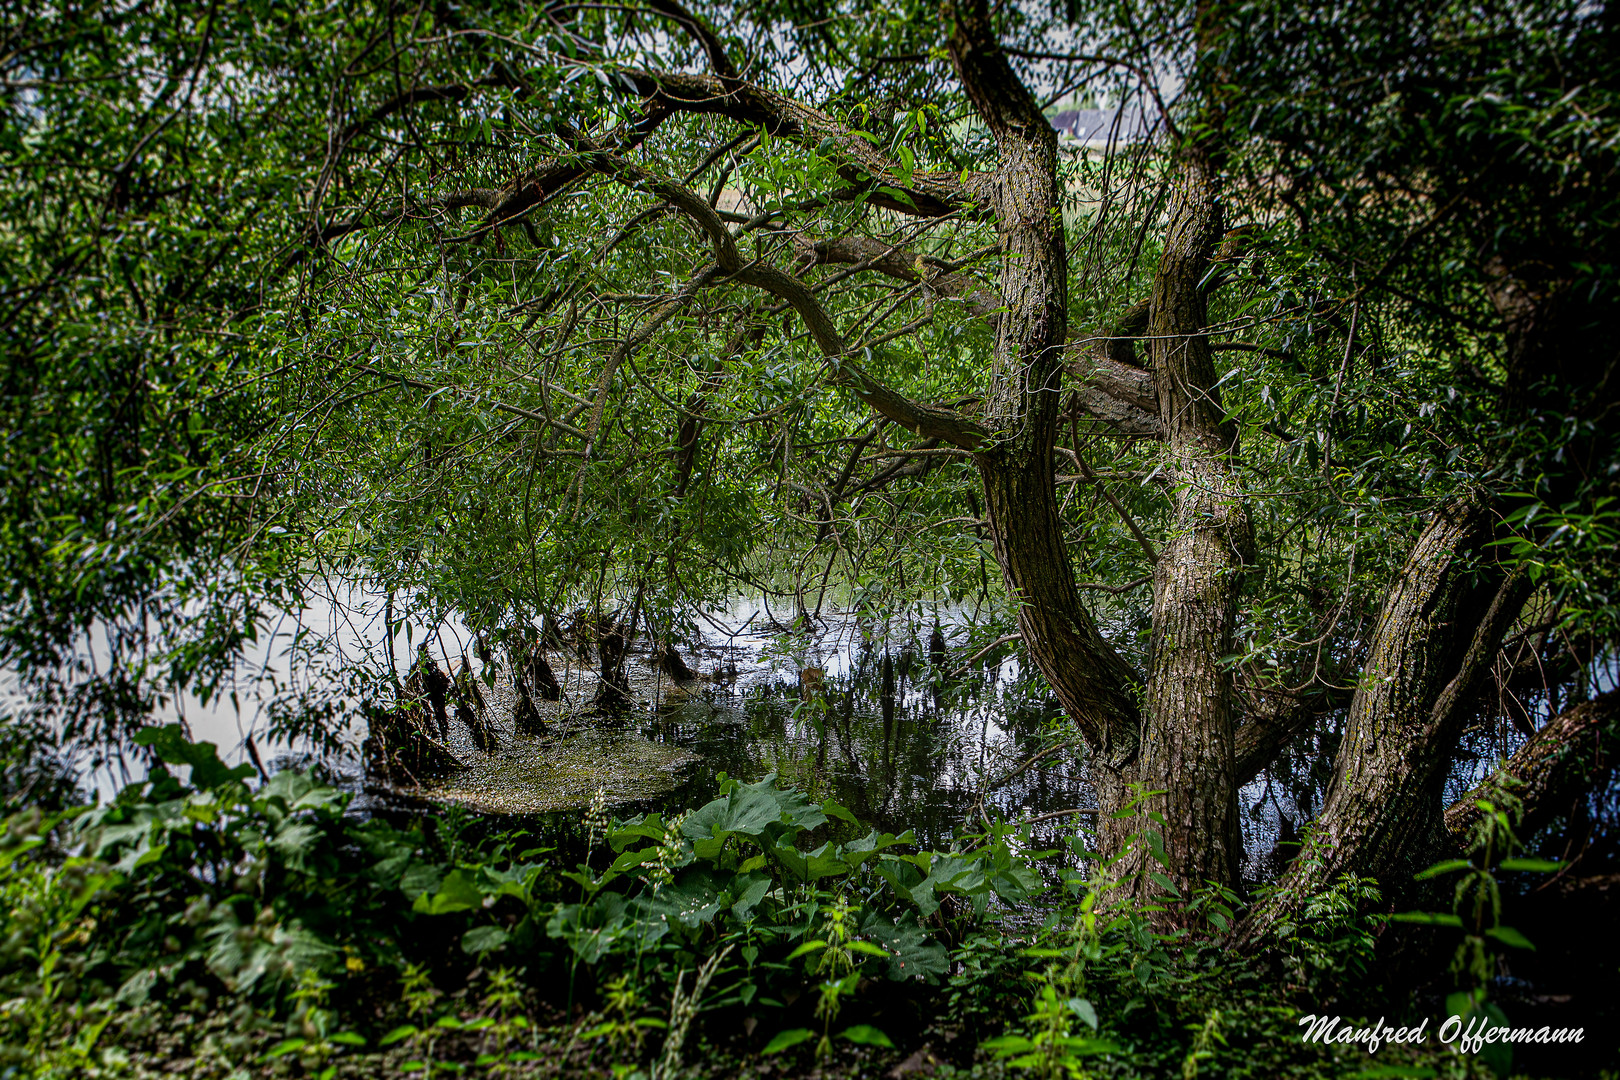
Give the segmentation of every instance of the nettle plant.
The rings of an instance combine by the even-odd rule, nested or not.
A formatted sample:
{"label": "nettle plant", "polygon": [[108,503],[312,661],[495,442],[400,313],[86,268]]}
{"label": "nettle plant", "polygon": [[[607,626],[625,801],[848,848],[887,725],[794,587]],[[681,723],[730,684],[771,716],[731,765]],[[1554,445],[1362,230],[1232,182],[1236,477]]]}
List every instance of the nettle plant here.
{"label": "nettle plant", "polygon": [[[1534,944],[1519,930],[1502,922],[1502,898],[1498,875],[1502,872],[1548,873],[1562,869],[1562,862],[1519,856],[1523,843],[1515,832],[1523,818],[1523,801],[1511,790],[1522,782],[1499,770],[1483,788],[1483,796],[1475,799],[1468,835],[1467,857],[1440,861],[1417,874],[1418,881],[1455,875],[1452,912],[1408,912],[1389,916],[1392,921],[1451,927],[1463,931],[1448,969],[1455,989],[1445,999],[1446,1014],[1462,1017],[1465,1026],[1476,1019],[1506,1026],[1508,1017],[1489,995],[1490,980],[1497,974],[1499,949],[1535,950]],[[1504,1042],[1483,1045],[1477,1056],[1498,1075],[1504,1077],[1511,1071],[1512,1045]]]}

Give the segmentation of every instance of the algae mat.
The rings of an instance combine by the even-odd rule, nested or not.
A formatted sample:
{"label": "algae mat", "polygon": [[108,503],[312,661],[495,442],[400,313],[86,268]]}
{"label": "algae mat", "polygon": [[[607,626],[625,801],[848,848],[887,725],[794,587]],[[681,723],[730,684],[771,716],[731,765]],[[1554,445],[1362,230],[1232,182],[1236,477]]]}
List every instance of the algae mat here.
{"label": "algae mat", "polygon": [[541,738],[515,737],[495,755],[477,755],[464,770],[420,790],[422,795],[436,801],[456,803],[478,811],[502,814],[527,814],[575,808],[589,804],[600,789],[608,806],[656,798],[674,789],[684,768],[700,759],[681,747],[651,741],[629,731],[586,725],[574,731]]}

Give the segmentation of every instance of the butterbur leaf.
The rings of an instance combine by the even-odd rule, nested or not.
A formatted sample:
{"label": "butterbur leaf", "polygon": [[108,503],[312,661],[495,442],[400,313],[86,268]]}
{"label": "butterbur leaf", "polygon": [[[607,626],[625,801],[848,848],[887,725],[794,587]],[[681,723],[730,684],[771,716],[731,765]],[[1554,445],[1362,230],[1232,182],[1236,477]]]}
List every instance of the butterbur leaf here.
{"label": "butterbur leaf", "polygon": [[1535,947],[1522,933],[1512,927],[1504,926],[1498,926],[1485,931],[1486,935],[1494,938],[1513,948],[1525,949],[1534,951]]}
{"label": "butterbur leaf", "polygon": [[482,906],[484,894],[473,881],[471,875],[459,868],[446,875],[438,887],[437,892],[430,896],[425,893],[419,895],[413,905],[413,911],[429,914],[442,914],[478,908]]}
{"label": "butterbur leaf", "polygon": [[897,981],[919,978],[931,983],[948,972],[949,954],[915,919],[907,917],[896,922],[872,912],[859,928],[862,936],[885,949],[889,956],[887,975]]}
{"label": "butterbur leaf", "polygon": [[509,940],[509,933],[502,928],[491,926],[481,926],[469,930],[462,936],[461,945],[463,951],[470,955],[479,956],[500,948]]}
{"label": "butterbur leaf", "polygon": [[210,742],[191,743],[186,737],[180,725],[176,723],[158,727],[145,728],[134,735],[131,740],[138,745],[149,746],[160,759],[171,764],[191,766],[191,783],[195,788],[208,789],[243,780],[255,774],[254,767],[246,762],[233,768],[225,765],[218,757],[216,745]]}
{"label": "butterbur leaf", "polygon": [[748,919],[753,910],[766,895],[772,884],[772,880],[767,875],[748,873],[737,875],[731,886],[731,892],[736,898],[732,906],[732,913],[739,919]]}
{"label": "butterbur leaf", "polygon": [[762,1051],[762,1055],[774,1054],[802,1043],[815,1037],[814,1033],[807,1029],[790,1029],[779,1033],[770,1040]]}
{"label": "butterbur leaf", "polygon": [[894,1045],[887,1035],[881,1030],[869,1025],[855,1025],[842,1032],[839,1037],[858,1044],[876,1046],[893,1049]]}
{"label": "butterbur leaf", "polygon": [[859,825],[858,820],[850,810],[833,800],[828,798],[821,805],[822,812],[829,818],[838,818],[853,824]]}
{"label": "butterbur leaf", "polygon": [[611,870],[623,872],[657,857],[660,848],[650,846],[631,851],[624,852],[617,857],[611,866]]}

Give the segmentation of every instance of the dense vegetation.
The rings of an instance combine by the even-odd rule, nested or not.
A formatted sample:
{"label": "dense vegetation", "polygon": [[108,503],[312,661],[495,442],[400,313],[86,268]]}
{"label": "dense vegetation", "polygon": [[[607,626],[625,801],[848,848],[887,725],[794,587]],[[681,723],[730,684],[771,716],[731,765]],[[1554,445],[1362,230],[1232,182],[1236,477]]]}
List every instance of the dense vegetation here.
{"label": "dense vegetation", "polygon": [[[133,2],[0,8],[0,333],[5,341],[0,451],[0,664],[20,692],[5,725],[3,1020],[10,1075],[131,1074],[182,1058],[196,1074],[372,1075],[386,1068],[678,1075],[950,1069],[1058,1075],[1340,1075],[1362,1050],[1301,1043],[1299,1014],[1558,1018],[1589,1033],[1583,1050],[1523,1057],[1548,1076],[1604,1064],[1602,986],[1548,1012],[1571,968],[1530,957],[1614,882],[1619,451],[1615,437],[1620,15],[1611,3],[1145,2],[844,6],[794,2],[488,5]],[[624,657],[637,646],[674,672],[714,602],[759,594],[800,634],[836,605],[869,627],[928,605],[972,605],[962,656],[1012,646],[1062,718],[1045,736],[1081,762],[1097,804],[1059,851],[1043,851],[1024,825],[976,816],[939,852],[765,775],[727,780],[719,800],[616,822],[605,811],[513,822],[438,811],[357,813],[321,769],[227,765],[164,718],[176,697],[239,706],[235,666],[275,619],[335,580],[387,596],[387,626],[460,619],[519,700],[546,692],[545,648],[580,647],[604,724],[632,707]],[[444,768],[445,695],[471,710],[475,688],[422,663],[346,664],[301,637],[284,678],[258,679],[264,741],[336,755],[348,724],[368,724],[374,783]],[[1257,783],[1286,826],[1268,883],[1242,874],[1240,791]],[[1384,1048],[1372,1066],[1445,1075],[1512,1068],[1499,1048],[1458,1055]],[[118,798],[86,809],[82,767],[125,768]],[[1083,135],[1058,137],[1056,111],[1089,110]],[[1600,948],[1584,960],[1612,990],[1617,958]],[[826,688],[810,679],[804,703],[827,723]]]}
{"label": "dense vegetation", "polygon": [[[979,1060],[1056,1077],[1089,1066],[1099,1075],[1335,1075],[1365,1063],[1361,1047],[1301,1046],[1291,1029],[1307,997],[1338,1010],[1364,1003],[1353,988],[1370,967],[1378,921],[1358,913],[1371,883],[1343,883],[1316,899],[1270,972],[1220,955],[1236,897],[1215,889],[1180,903],[1198,929],[1158,935],[1141,914],[1097,903],[1122,885],[1118,860],[1096,862],[1088,879],[1008,826],[966,836],[952,852],[917,851],[910,835],[863,833],[848,810],[772,784],[724,782],[724,796],[687,814],[612,822],[601,809],[533,829],[495,828],[460,814],[396,824],[344,814],[349,796],[300,772],[283,771],[259,788],[169,727],[150,740],[167,762],[190,765],[195,784],[179,784],[160,763],[149,781],[73,821],[35,810],[10,819],[0,874],[10,918],[4,954],[9,1072],[53,1076],[138,1074],[178,1067],[193,1075],[378,1075],[379,1071],[475,1070],[496,1075],[680,1074],[684,1062],[703,1076],[798,1071],[814,1062],[829,1075],[863,1075],[915,1055],[950,1074]],[[1429,1047],[1414,1075],[1463,1075],[1459,1062]],[[36,861],[55,844],[73,848],[73,858]]]}

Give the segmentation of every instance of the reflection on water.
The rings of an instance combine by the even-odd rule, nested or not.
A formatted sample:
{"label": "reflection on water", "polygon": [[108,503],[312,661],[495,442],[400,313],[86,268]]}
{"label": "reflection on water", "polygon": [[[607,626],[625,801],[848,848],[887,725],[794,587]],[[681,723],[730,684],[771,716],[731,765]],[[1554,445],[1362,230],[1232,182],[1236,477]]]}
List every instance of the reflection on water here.
{"label": "reflection on water", "polygon": [[[998,782],[1058,737],[1056,704],[1033,696],[1014,659],[962,671],[962,647],[934,656],[904,628],[834,620],[803,634],[759,633],[746,603],[716,619],[717,627],[686,659],[704,678],[680,687],[650,663],[650,650],[644,642],[626,665],[638,707],[620,721],[585,713],[596,690],[596,673],[562,650],[548,656],[565,692],[559,703],[535,701],[549,730],[538,738],[513,735],[511,686],[500,669],[488,698],[502,748],[492,755],[478,752],[466,727],[452,724],[450,744],[468,768],[420,792],[427,797],[500,813],[530,813],[586,804],[600,787],[618,813],[697,806],[716,795],[721,773],[749,782],[773,773],[817,799],[834,798],[869,826],[890,831],[913,829],[924,844],[947,844],[956,825],[997,817],[1015,821],[1041,817],[1043,833],[1072,827],[1072,816],[1046,816],[1092,805],[1076,754],[1054,754],[1006,782]],[[967,627],[957,618],[941,630],[965,644]]]}

